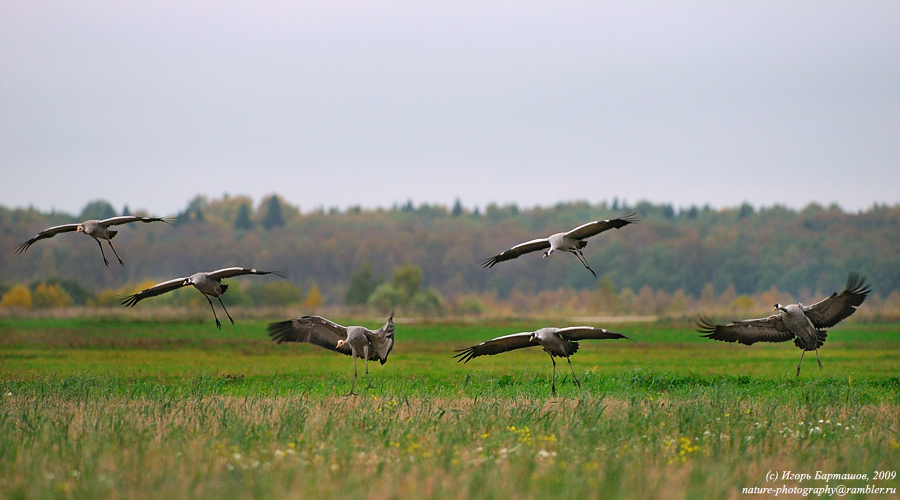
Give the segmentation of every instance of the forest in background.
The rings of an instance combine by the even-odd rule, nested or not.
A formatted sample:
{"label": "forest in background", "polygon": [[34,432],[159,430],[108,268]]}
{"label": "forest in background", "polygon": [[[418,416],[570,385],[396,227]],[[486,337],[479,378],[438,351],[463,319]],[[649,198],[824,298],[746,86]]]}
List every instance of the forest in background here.
{"label": "forest in background", "polygon": [[[90,202],[79,215],[0,206],[0,257],[0,297],[23,284],[39,302],[54,287],[66,289],[70,304],[114,303],[113,299],[163,280],[233,266],[283,271],[290,281],[253,277],[230,279],[229,300],[247,304],[373,305],[380,309],[399,305],[422,313],[477,312],[487,307],[530,308],[547,306],[626,313],[657,313],[688,308],[693,304],[801,300],[809,303],[841,289],[850,271],[862,272],[872,285],[874,302],[900,299],[900,206],[875,205],[860,213],[848,213],[836,206],[809,205],[800,210],[779,206],[757,209],[748,204],[732,208],[692,207],[678,210],[667,204],[566,202],[550,207],[519,208],[515,205],[491,205],[470,211],[458,201],[453,207],[408,203],[384,209],[319,209],[305,213],[275,194],[257,203],[244,196],[198,197],[188,203],[173,227],[161,223],[123,225],[113,243],[126,265],[104,266],[96,243],[83,235],[63,234],[38,242],[22,255],[14,254],[16,246],[49,226],[132,213],[128,207],[117,210],[105,201]],[[484,270],[478,262],[518,243],[564,231],[592,220],[616,217],[635,210],[642,222],[591,238],[583,253],[600,278],[596,279],[573,256],[564,254],[542,260],[538,252]],[[154,298],[159,304],[204,299],[196,293]]]}

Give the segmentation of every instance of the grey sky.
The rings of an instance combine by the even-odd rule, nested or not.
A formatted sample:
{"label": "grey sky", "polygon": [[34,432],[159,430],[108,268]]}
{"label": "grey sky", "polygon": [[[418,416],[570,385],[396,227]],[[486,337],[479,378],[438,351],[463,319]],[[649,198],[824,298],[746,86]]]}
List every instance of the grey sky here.
{"label": "grey sky", "polygon": [[408,200],[450,205],[457,196],[468,206],[515,202],[524,207],[574,200],[600,201],[613,199],[721,206],[786,204],[798,208],[812,201],[856,210],[900,200],[900,2],[730,2],[265,2],[53,2],[0,0],[0,206],[78,211],[94,198],[166,215],[181,210],[194,195],[247,194],[258,200],[275,191],[304,210],[335,206],[388,206]]}

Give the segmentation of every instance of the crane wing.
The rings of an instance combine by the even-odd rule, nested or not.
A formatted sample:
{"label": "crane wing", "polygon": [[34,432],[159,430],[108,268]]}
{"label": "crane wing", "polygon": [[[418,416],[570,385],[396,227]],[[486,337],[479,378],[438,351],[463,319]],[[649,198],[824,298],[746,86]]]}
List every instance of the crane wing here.
{"label": "crane wing", "polygon": [[456,350],[457,354],[453,358],[459,358],[458,362],[462,361],[466,363],[473,358],[484,355],[493,355],[517,349],[540,345],[537,340],[531,341],[532,332],[523,332],[500,337],[460,350]]}
{"label": "crane wing", "polygon": [[533,240],[516,245],[511,248],[481,262],[482,267],[492,268],[496,263],[513,259],[523,254],[550,248],[550,243],[548,238],[542,238]]}
{"label": "crane wing", "polygon": [[756,342],[781,342],[791,340],[795,335],[786,329],[780,313],[763,318],[743,320],[721,325],[712,324],[708,319],[701,317],[697,322],[700,332],[705,333],[704,337],[727,342],[738,342],[746,345],[750,345]]}
{"label": "crane wing", "polygon": [[370,360],[379,360],[382,365],[387,361],[387,358],[391,351],[394,343],[395,335],[394,330],[393,313],[385,325],[381,329],[365,334],[373,348],[370,354]]}
{"label": "crane wing", "polygon": [[556,333],[563,339],[571,341],[577,341],[587,339],[631,339],[623,334],[609,331],[605,329],[587,326],[576,326],[557,329]]}
{"label": "crane wing", "polygon": [[99,225],[106,227],[135,222],[142,222],[146,223],[155,222],[163,222],[168,224],[172,224],[176,220],[176,216],[171,216],[159,218],[155,217],[145,217],[129,215],[130,216],[119,216],[106,219],[99,221]]}
{"label": "crane wing", "polygon": [[268,328],[268,337],[277,343],[290,342],[301,342],[313,344],[333,351],[348,355],[352,353],[350,346],[346,344],[340,348],[336,347],[338,340],[347,340],[347,328],[320,316],[310,315],[299,318],[270,324]]}
{"label": "crane wing", "polygon": [[185,277],[181,277],[163,282],[141,291],[135,294],[122,298],[122,305],[134,307],[137,302],[146,298],[157,296],[182,287],[185,286],[185,281],[189,278]]}
{"label": "crane wing", "polygon": [[566,233],[565,236],[571,238],[581,240],[598,234],[613,228],[617,229],[629,224],[639,222],[640,219],[635,212],[630,212],[620,218],[607,220],[601,220],[590,222],[575,228]]}
{"label": "crane wing", "polygon": [[803,311],[816,328],[829,328],[853,314],[858,306],[862,304],[871,290],[869,285],[865,284],[865,278],[856,273],[850,273],[844,289],[839,293],[833,293],[830,297],[809,306],[802,306]]}
{"label": "crane wing", "polygon": [[71,232],[76,231],[80,223],[75,223],[71,224],[68,224],[56,226],[42,230],[36,235],[27,241],[19,245],[16,249],[15,253],[20,254],[25,252],[31,245],[40,240],[50,238],[60,233]]}
{"label": "crane wing", "polygon": [[237,267],[231,267],[218,270],[208,273],[209,278],[218,281],[227,278],[249,274],[260,275],[274,274],[275,275],[283,278],[287,278],[283,273],[275,271],[261,271],[256,269],[252,269]]}

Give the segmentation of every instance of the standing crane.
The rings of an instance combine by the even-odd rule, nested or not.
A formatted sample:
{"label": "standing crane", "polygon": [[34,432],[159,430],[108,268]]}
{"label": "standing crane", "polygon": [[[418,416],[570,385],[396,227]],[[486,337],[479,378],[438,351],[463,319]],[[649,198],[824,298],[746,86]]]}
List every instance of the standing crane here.
{"label": "standing crane", "polygon": [[295,319],[270,324],[268,328],[268,336],[277,343],[290,342],[303,342],[312,344],[353,357],[354,365],[354,377],[348,396],[353,395],[358,375],[356,358],[362,356],[365,361],[365,370],[369,388],[373,387],[369,378],[368,360],[379,361],[382,365],[386,362],[395,341],[393,312],[386,323],[379,329],[374,331],[361,326],[352,326],[346,327],[320,316],[310,315]]}

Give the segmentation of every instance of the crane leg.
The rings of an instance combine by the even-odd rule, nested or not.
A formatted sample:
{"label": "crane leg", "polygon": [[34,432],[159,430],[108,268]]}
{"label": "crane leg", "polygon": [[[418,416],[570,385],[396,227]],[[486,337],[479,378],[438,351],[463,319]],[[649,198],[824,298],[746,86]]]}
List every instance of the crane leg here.
{"label": "crane leg", "polygon": [[[124,266],[124,262],[122,260],[118,255],[116,251],[112,245],[110,240],[106,240],[108,244],[113,251],[120,264],[120,265]],[[101,246],[101,251],[102,249],[102,244]],[[99,244],[99,239],[98,242]]]}
{"label": "crane leg", "polygon": [[105,256],[104,250],[103,250],[101,242],[97,239],[94,240],[97,241],[98,245],[100,248],[103,259],[106,266],[109,267],[109,263],[106,257]]}
{"label": "crane leg", "polygon": [[576,375],[572,366],[571,361],[569,357],[567,357],[567,360],[571,370],[574,379],[579,388],[582,388],[582,386]]}
{"label": "crane leg", "polygon": [[553,368],[552,377],[551,388],[551,392],[552,396],[556,396],[556,388],[555,384],[556,374],[556,364],[555,360],[551,354],[551,359]]}
{"label": "crane leg", "polygon": [[587,269],[591,272],[594,277],[597,278],[597,275],[587,262],[581,251],[577,249],[573,249],[572,252],[576,255],[586,268]]}
{"label": "crane leg", "polygon": [[367,388],[370,389],[374,388],[374,386],[371,381],[369,374],[368,367],[368,360],[369,354],[368,349],[367,347],[364,351],[365,357],[365,369],[368,385],[367,383]]}
{"label": "crane leg", "polygon": [[805,348],[801,353],[800,361],[798,364],[796,376],[799,377],[803,356],[805,353]]}
{"label": "crane leg", "polygon": [[210,298],[208,296],[204,294],[208,301],[214,315],[215,320],[217,328],[221,330],[222,327],[220,322],[217,317],[215,310]]}
{"label": "crane leg", "polygon": [[225,307],[223,302],[222,301],[221,296],[220,296],[218,297],[217,297],[219,301],[222,306],[224,311],[225,311],[228,318],[231,322],[233,326],[235,323],[233,319],[230,315]]}
{"label": "crane leg", "polygon": [[354,391],[355,387],[355,384],[357,380],[357,357],[355,351],[353,352],[354,368],[354,376],[350,391],[346,396],[357,395]]}
{"label": "crane leg", "polygon": [[815,350],[817,360],[820,370],[822,369],[822,364],[819,358],[818,351],[818,349]]}

